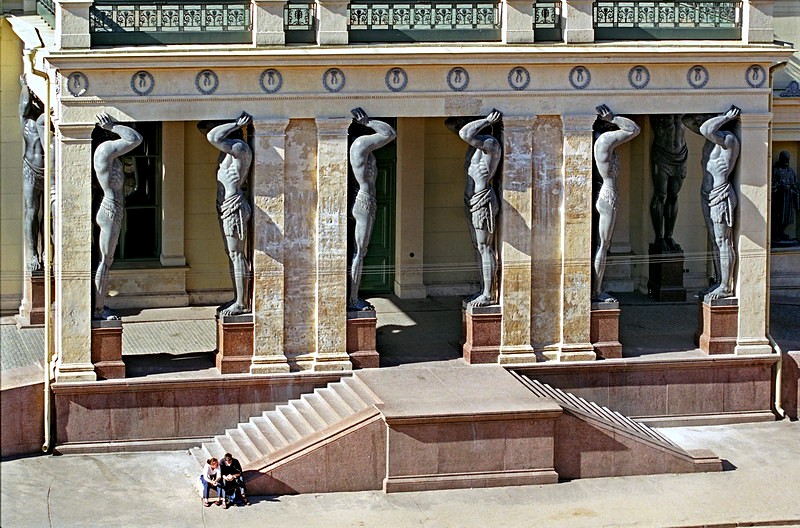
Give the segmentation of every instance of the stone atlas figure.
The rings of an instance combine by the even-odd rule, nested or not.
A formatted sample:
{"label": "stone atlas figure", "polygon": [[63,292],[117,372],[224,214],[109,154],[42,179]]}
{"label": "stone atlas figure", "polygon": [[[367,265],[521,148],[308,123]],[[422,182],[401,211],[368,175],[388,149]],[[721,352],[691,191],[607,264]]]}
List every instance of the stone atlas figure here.
{"label": "stone atlas figure", "polygon": [[251,148],[245,140],[230,135],[247,127],[252,121],[252,117],[244,111],[235,122],[221,124],[211,129],[207,134],[208,141],[220,151],[217,174],[217,207],[223,237],[231,264],[231,273],[235,296],[233,300],[221,306],[218,312],[222,315],[236,315],[247,313],[250,309],[249,287],[250,283],[250,268],[245,251],[245,247],[248,236],[248,227],[252,212],[242,187],[248,176],[253,157]]}
{"label": "stone atlas figure", "polygon": [[740,150],[740,142],[733,132],[722,130],[723,125],[736,119],[740,113],[740,108],[732,106],[725,114],[707,120],[700,126],[700,132],[713,146],[703,167],[705,180],[707,174],[712,184],[708,199],[709,212],[716,246],[719,253],[720,274],[718,280],[718,285],[705,294],[705,301],[729,297],[734,295],[733,274],[736,258],[732,230],[734,222],[734,212],[737,205],[737,196],[729,180],[737,161]]}
{"label": "stone atlas figure", "polygon": [[680,251],[681,247],[672,239],[678,211],[678,195],[686,175],[686,163],[688,151],[684,136],[684,130],[680,114],[658,114],[649,116],[654,135],[654,139],[651,150],[652,175],[654,192],[650,207],[651,217],[656,239],[654,244],[658,251]]}
{"label": "stone atlas figure", "polygon": [[19,104],[19,117],[24,147],[22,172],[23,176],[23,230],[26,271],[35,272],[42,270],[43,264],[42,256],[44,249],[42,237],[43,231],[40,219],[44,187],[45,155],[43,144],[44,138],[44,109],[42,104],[29,89],[25,76],[20,77],[21,90]]}
{"label": "stone atlas figure", "polygon": [[785,235],[785,229],[795,221],[795,210],[800,209],[800,190],[798,186],[796,173],[790,166],[790,154],[786,151],[781,151],[777,161],[773,166],[772,175],[772,244],[789,245],[797,245],[797,240],[793,237]]}
{"label": "stone atlas figure", "polygon": [[616,302],[615,298],[602,290],[602,282],[605,270],[608,250],[609,250],[617,216],[618,202],[617,180],[619,173],[619,159],[615,150],[619,146],[635,138],[640,133],[640,128],[630,119],[615,115],[606,105],[600,105],[597,109],[600,119],[618,127],[614,129],[605,128],[595,132],[594,151],[594,163],[598,176],[603,180],[595,206],[599,214],[598,227],[598,242],[593,263],[593,270],[592,301],[601,302]]}
{"label": "stone atlas figure", "polygon": [[95,276],[94,319],[111,320],[119,318],[105,304],[109,274],[118,242],[124,214],[123,201],[124,176],[122,163],[119,158],[140,145],[143,139],[141,135],[133,129],[118,123],[106,113],[102,113],[97,116],[97,123],[99,127],[120,137],[100,143],[94,153],[93,164],[98,182],[103,191],[103,197],[96,216],[96,222],[100,229],[98,244],[100,259]]}
{"label": "stone atlas figure", "polygon": [[351,111],[356,122],[371,129],[376,133],[361,136],[354,140],[349,151],[349,157],[354,176],[359,186],[351,212],[355,221],[354,238],[355,247],[350,272],[350,288],[347,306],[348,310],[361,311],[374,309],[370,304],[358,297],[364,261],[376,216],[377,209],[376,192],[377,162],[373,152],[391,142],[396,136],[395,130],[388,124],[378,120],[371,119],[362,108],[356,108]]}
{"label": "stone atlas figure", "polygon": [[502,148],[500,143],[492,134],[482,133],[484,129],[500,122],[503,115],[494,108],[487,117],[469,122],[459,129],[458,125],[464,121],[457,118],[449,118],[445,123],[448,128],[459,134],[460,138],[469,144],[465,157],[464,167],[466,179],[464,199],[466,212],[473,244],[481,267],[481,287],[479,291],[466,299],[469,306],[487,306],[497,303],[496,286],[497,254],[494,246],[495,240],[496,220],[500,204],[492,183],[497,168],[502,158]]}

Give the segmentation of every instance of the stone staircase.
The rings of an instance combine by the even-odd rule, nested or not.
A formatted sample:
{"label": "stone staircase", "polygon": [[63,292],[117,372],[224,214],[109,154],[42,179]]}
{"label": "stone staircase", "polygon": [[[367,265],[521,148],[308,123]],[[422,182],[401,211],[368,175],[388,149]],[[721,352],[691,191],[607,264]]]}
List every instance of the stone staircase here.
{"label": "stone staircase", "polygon": [[340,381],[306,394],[299,399],[290,401],[238,425],[235,429],[226,429],[225,434],[215,436],[212,442],[205,443],[199,448],[192,450],[193,455],[201,464],[211,457],[222,458],[225,453],[230,453],[242,463],[243,467],[252,467],[266,464],[269,460],[277,458],[291,446],[296,450],[300,444],[317,438],[324,432],[338,429],[364,413],[373,414],[377,397],[357,378],[347,377]]}

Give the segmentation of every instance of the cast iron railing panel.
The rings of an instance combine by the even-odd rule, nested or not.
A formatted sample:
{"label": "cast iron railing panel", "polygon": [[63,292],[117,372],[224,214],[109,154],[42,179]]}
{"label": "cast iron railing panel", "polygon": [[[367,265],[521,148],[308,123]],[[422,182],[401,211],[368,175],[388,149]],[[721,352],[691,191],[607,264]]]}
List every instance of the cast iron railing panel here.
{"label": "cast iron railing panel", "polygon": [[207,2],[146,2],[141,0],[130,2],[103,0],[94,2],[90,9],[90,31],[93,45],[195,44],[252,43],[252,19],[250,3],[243,0]]}
{"label": "cast iron railing panel", "polygon": [[36,6],[37,14],[42,17],[45,21],[51,28],[55,28],[55,8],[53,0],[36,0]]}
{"label": "cast iron railing panel", "polygon": [[315,30],[315,2],[287,2],[284,8],[284,23],[285,41],[288,43],[313,43],[316,41]]}
{"label": "cast iron railing panel", "polygon": [[534,37],[535,41],[558,41],[562,39],[562,25],[561,8],[562,2],[558,0],[552,1],[537,1],[534,5],[533,19]]}
{"label": "cast iron railing panel", "polygon": [[719,39],[739,39],[741,34],[742,0],[713,0],[691,1],[665,0],[595,0],[594,5],[595,40],[618,39],[692,39],[696,40]]}
{"label": "cast iron railing panel", "polygon": [[500,39],[500,11],[498,2],[406,2],[365,2],[351,3],[349,7],[350,42],[399,42],[474,41],[491,41]]}

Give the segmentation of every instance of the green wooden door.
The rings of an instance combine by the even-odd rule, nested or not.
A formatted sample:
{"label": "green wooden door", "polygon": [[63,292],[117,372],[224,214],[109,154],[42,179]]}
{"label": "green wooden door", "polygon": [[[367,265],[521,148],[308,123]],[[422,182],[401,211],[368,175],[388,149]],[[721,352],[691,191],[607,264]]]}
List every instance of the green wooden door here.
{"label": "green wooden door", "polygon": [[378,173],[376,183],[377,213],[367,253],[365,257],[360,292],[366,294],[391,293],[393,289],[394,275],[395,226],[396,146],[394,142],[374,152],[376,157]]}

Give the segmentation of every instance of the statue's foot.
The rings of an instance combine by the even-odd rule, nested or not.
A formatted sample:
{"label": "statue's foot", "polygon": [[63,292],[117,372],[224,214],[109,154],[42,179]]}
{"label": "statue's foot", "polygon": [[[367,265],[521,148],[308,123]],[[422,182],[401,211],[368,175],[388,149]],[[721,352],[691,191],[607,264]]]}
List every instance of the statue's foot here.
{"label": "statue's foot", "polygon": [[374,306],[366,301],[361,299],[357,299],[354,303],[350,303],[347,307],[348,311],[369,311],[374,310]]}
{"label": "statue's foot", "polygon": [[229,301],[218,306],[216,310],[219,313],[233,305],[236,301],[236,299],[233,299]]}
{"label": "statue's foot", "polygon": [[463,302],[467,303],[468,304],[479,297],[482,293],[482,290],[480,290],[463,298]]}
{"label": "statue's foot", "polygon": [[606,302],[611,303],[618,302],[617,299],[606,292],[601,292],[591,299],[594,302]]}
{"label": "statue's foot", "polygon": [[664,241],[668,248],[673,251],[682,251],[682,249],[680,245],[671,237],[666,237]]}
{"label": "statue's foot", "polygon": [[667,242],[664,238],[657,238],[653,245],[656,251],[661,252],[663,252],[670,251],[670,247]]}
{"label": "statue's foot", "polygon": [[733,292],[729,290],[724,285],[720,285],[704,296],[704,300],[707,301],[725,298],[731,297],[733,296]]}
{"label": "statue's foot", "polygon": [[42,271],[43,269],[43,265],[40,259],[37,257],[32,260],[29,264],[28,268],[29,272],[35,272]]}
{"label": "statue's foot", "polygon": [[706,295],[711,292],[718,288],[719,286],[715,279],[711,278],[710,281],[709,286],[698,293],[699,298],[705,298]]}
{"label": "statue's foot", "polygon": [[496,303],[492,296],[488,294],[482,293],[467,302],[468,306],[477,307],[490,306]]}
{"label": "statue's foot", "polygon": [[94,313],[92,319],[95,320],[120,320],[121,318],[112,310],[108,307],[104,306],[102,310]]}
{"label": "statue's foot", "polygon": [[236,302],[228,304],[226,308],[219,310],[220,315],[225,316],[239,315],[243,314],[247,312],[247,308],[244,304]]}

